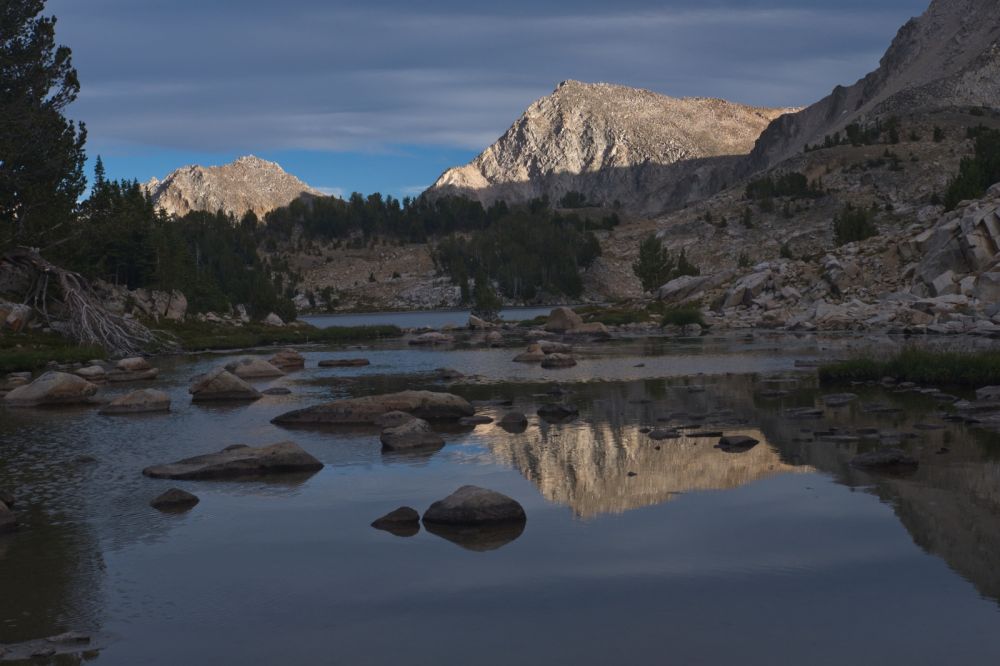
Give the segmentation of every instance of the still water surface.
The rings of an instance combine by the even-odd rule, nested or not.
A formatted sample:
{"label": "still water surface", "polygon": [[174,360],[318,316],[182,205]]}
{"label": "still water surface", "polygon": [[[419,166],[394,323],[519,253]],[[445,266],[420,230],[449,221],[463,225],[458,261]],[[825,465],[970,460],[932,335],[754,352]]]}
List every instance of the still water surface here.
{"label": "still water surface", "polygon": [[[250,406],[192,406],[186,391],[190,378],[230,357],[206,356],[159,360],[163,378],[155,383],[175,400],[171,415],[114,419],[86,409],[0,411],[0,488],[13,488],[22,505],[22,530],[0,538],[0,643],[12,643],[79,629],[98,636],[99,664],[661,664],[991,664],[1000,662],[1000,441],[997,436],[940,420],[940,404],[927,396],[861,386],[858,401],[810,420],[791,418],[786,410],[821,403],[815,377],[794,363],[835,354],[837,344],[806,337],[782,339],[635,340],[583,347],[577,368],[557,372],[511,363],[512,349],[413,350],[395,341],[366,350],[311,349],[306,370],[260,385],[292,388],[291,396],[267,396]],[[495,418],[508,409],[484,401],[509,400],[532,421],[524,434],[510,434],[492,425],[446,432],[447,446],[436,454],[383,455],[375,431],[286,431],[269,423],[276,414],[332,398],[404,389],[451,390],[481,403],[480,411]],[[524,533],[456,544],[427,532],[403,539],[368,527],[373,519],[403,504],[423,509],[465,483],[486,486],[518,499],[529,515]],[[292,439],[327,464],[317,475],[269,482],[169,482],[143,478],[141,468],[238,443],[257,445]],[[922,463],[911,477],[876,477],[849,468],[850,457],[878,441],[820,439],[833,429],[911,432],[917,437],[903,443]],[[639,429],[667,423],[752,435],[763,442],[745,454],[724,454],[707,438],[653,442]],[[569,424],[548,425],[533,414],[557,382],[582,414]],[[186,515],[163,515],[147,506],[149,500],[173,485],[193,491],[202,502]],[[364,355],[373,362],[366,368],[317,369],[318,359]],[[446,365],[474,376],[453,384],[439,383],[432,371]],[[108,398],[128,389],[104,388]]]}
{"label": "still water surface", "polygon": [[[394,325],[403,328],[419,328],[428,327],[438,329],[448,326],[462,327],[467,324],[471,313],[467,310],[439,310],[432,311],[392,312],[319,315],[304,317],[304,321],[321,328],[372,325]],[[508,308],[501,311],[499,316],[504,321],[510,322],[530,320],[551,313],[551,306],[542,308]]]}

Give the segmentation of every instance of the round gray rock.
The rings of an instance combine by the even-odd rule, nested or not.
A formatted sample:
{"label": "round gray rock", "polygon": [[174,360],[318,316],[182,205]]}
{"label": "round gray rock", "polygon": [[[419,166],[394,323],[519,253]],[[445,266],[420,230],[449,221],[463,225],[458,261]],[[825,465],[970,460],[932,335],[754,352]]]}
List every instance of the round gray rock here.
{"label": "round gray rock", "polygon": [[526,515],[522,506],[515,500],[498,492],[474,486],[468,485],[460,488],[449,496],[432,504],[424,514],[423,519],[424,523],[455,525],[485,525],[522,522],[526,521]]}

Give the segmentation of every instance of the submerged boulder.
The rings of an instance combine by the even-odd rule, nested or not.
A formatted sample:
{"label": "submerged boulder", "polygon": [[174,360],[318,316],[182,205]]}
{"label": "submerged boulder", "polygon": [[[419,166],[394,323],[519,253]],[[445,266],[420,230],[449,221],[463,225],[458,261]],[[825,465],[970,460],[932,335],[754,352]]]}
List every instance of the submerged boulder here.
{"label": "submerged boulder", "polygon": [[176,488],[172,488],[155,498],[150,502],[150,506],[164,512],[178,513],[189,510],[199,503],[200,499],[196,496],[188,492]]}
{"label": "submerged boulder", "polygon": [[862,469],[887,472],[900,471],[911,471],[916,469],[919,465],[918,461],[902,450],[897,448],[883,448],[855,456],[850,462],[851,466]]}
{"label": "submerged boulder", "polygon": [[145,359],[141,357],[133,357],[119,360],[113,369],[106,374],[106,379],[111,382],[123,382],[146,381],[158,378],[159,370],[155,368]]}
{"label": "submerged boulder", "polygon": [[173,463],[149,467],[143,470],[143,474],[148,477],[181,480],[196,480],[251,477],[279,474],[315,472],[323,468],[321,462],[293,442],[283,442],[277,444],[256,448],[243,445],[230,446],[220,452],[187,458]]}
{"label": "submerged boulder", "polygon": [[431,346],[452,344],[455,340],[452,336],[437,332],[427,332],[409,340],[409,344],[413,346]]}
{"label": "submerged boulder", "polygon": [[395,427],[386,428],[379,437],[384,450],[395,451],[406,451],[420,449],[441,449],[444,445],[444,440],[438,433],[434,432],[428,422],[418,418],[414,418]]}
{"label": "submerged boulder", "polygon": [[370,365],[370,361],[368,359],[359,358],[355,359],[327,359],[319,362],[318,366],[322,368],[345,367],[362,367]]}
{"label": "submerged boulder", "polygon": [[225,366],[226,370],[242,379],[270,378],[284,376],[284,372],[269,362],[261,358],[251,357],[245,357],[232,362]]}
{"label": "submerged boulder", "polygon": [[546,355],[541,362],[541,367],[546,369],[567,368],[576,366],[577,362],[575,358],[569,355],[556,353]]}
{"label": "submerged boulder", "polygon": [[305,359],[300,353],[293,349],[285,349],[280,351],[270,358],[269,362],[276,367],[284,371],[301,369],[305,367]]}
{"label": "submerged boulder", "polygon": [[231,373],[223,367],[219,367],[197,379],[189,389],[193,401],[253,401],[261,398],[261,394],[244,380]]}
{"label": "submerged boulder", "polygon": [[515,500],[498,492],[474,486],[468,485],[460,488],[449,496],[432,504],[423,515],[423,523],[428,524],[465,525],[483,525],[526,522],[526,515],[522,506]]}
{"label": "submerged boulder", "polygon": [[7,405],[17,407],[31,407],[57,405],[65,405],[87,403],[96,393],[99,387],[78,376],[62,372],[50,371],[40,376],[29,384],[15,388],[4,397],[4,401]]}
{"label": "submerged boulder", "polygon": [[171,401],[169,395],[162,391],[150,389],[142,389],[117,398],[98,412],[103,415],[118,415],[161,412],[166,412],[170,411]]}
{"label": "submerged boulder", "polygon": [[454,394],[425,391],[405,391],[397,393],[339,400],[328,403],[286,413],[275,418],[272,422],[279,425],[374,424],[379,417],[394,411],[400,411],[425,420],[455,420],[474,415],[474,408],[467,400]]}

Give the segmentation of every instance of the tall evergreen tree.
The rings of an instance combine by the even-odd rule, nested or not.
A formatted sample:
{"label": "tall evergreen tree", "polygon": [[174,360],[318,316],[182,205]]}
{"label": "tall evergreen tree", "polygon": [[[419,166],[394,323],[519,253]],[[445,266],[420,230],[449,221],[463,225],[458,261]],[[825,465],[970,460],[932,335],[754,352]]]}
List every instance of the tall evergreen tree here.
{"label": "tall evergreen tree", "polygon": [[69,48],[57,45],[55,39],[56,18],[41,16],[45,6],[44,0],[4,0],[0,5],[0,248],[14,244],[48,245],[69,231],[77,200],[85,188],[84,165],[85,127],[65,118],[64,111],[77,97],[80,86]]}

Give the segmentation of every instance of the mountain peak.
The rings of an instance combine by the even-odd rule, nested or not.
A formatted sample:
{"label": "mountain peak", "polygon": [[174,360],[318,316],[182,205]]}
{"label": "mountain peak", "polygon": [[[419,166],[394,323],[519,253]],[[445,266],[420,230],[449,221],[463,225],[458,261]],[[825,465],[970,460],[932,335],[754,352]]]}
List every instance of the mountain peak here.
{"label": "mountain peak", "polygon": [[609,204],[616,201],[631,209],[652,210],[672,205],[679,193],[662,193],[663,169],[688,161],[748,153],[764,127],[787,110],[750,107],[717,99],[697,98],[676,99],[647,90],[606,83],[586,83],[570,80],[560,83],[553,93],[534,102],[502,137],[468,165],[446,171],[429,191],[429,195],[458,194],[489,202],[500,199],[513,203],[547,195],[554,202],[570,191],[583,192],[590,201]]}
{"label": "mountain peak", "polygon": [[305,196],[322,196],[320,192],[283,170],[279,164],[251,155],[245,155],[226,165],[208,167],[193,165],[177,169],[162,180],[153,178],[143,186],[153,198],[154,205],[171,215],[182,216],[193,211],[215,212],[221,210],[238,218],[251,210],[261,219],[269,212]]}

